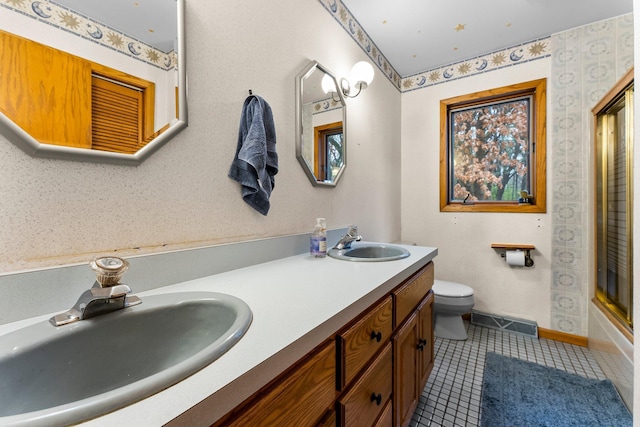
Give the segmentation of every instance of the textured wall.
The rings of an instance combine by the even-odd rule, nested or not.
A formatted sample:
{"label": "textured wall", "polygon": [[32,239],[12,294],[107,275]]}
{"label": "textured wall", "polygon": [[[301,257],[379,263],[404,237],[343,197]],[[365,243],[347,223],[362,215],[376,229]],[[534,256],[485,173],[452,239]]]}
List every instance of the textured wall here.
{"label": "textured wall", "polygon": [[[310,232],[318,215],[326,217],[329,229],[356,223],[367,239],[389,241],[400,238],[400,92],[377,70],[373,84],[357,98],[348,100],[348,167],[336,189],[313,188],[296,160],[294,141],[294,78],[309,60],[317,60],[339,76],[346,76],[354,63],[367,58],[361,48],[355,44],[317,0],[284,0],[276,6],[264,1],[218,2],[187,0],[186,7],[189,127],[137,168],[32,158],[0,136],[0,273],[86,261],[94,255],[117,250],[121,255],[142,254],[188,247]],[[268,216],[264,218],[241,200],[239,185],[226,176],[236,148],[238,127],[242,104],[250,88],[271,104],[275,118],[280,169]]]}

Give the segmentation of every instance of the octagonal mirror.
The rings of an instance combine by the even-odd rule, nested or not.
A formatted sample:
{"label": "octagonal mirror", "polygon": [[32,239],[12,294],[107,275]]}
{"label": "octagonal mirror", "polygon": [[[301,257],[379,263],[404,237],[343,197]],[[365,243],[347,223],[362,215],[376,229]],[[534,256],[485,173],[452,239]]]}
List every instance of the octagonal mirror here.
{"label": "octagonal mirror", "polygon": [[137,165],[187,126],[186,72],[185,67],[184,0],[156,0],[152,2],[133,2],[126,0],[51,0],[47,1],[9,2],[0,11],[0,19],[3,23],[0,34],[0,134],[32,156]]}
{"label": "octagonal mirror", "polygon": [[338,85],[334,75],[316,61],[311,61],[298,75],[296,79],[296,156],[312,185],[332,187],[337,184],[346,167],[346,107],[342,93],[336,89]]}

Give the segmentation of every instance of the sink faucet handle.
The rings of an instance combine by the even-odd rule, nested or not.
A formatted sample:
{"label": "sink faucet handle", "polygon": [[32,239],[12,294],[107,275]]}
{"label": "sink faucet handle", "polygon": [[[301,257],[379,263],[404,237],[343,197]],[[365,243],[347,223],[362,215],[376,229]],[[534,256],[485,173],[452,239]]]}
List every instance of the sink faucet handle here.
{"label": "sink faucet handle", "polygon": [[362,240],[362,236],[358,234],[358,226],[354,225],[351,225],[349,228],[348,233],[347,233],[350,237],[356,241],[358,241]]}
{"label": "sink faucet handle", "polygon": [[129,263],[125,259],[117,257],[108,256],[106,257],[98,257],[91,261],[90,266],[96,273],[98,283],[102,287],[110,287],[119,284],[122,276],[129,267]]}
{"label": "sink faucet handle", "polygon": [[92,287],[82,293],[72,308],[51,318],[50,322],[55,326],[59,326],[109,313],[141,303],[141,299],[134,295],[127,295],[131,293],[130,287],[120,282],[121,275],[128,269],[129,264],[126,260],[116,257],[103,257],[94,259],[90,264],[91,268],[96,272],[97,280]]}
{"label": "sink faucet handle", "polygon": [[362,240],[362,236],[358,235],[358,227],[355,225],[350,225],[346,233],[338,242],[334,248],[339,250],[346,249],[350,248],[353,241],[358,241]]}

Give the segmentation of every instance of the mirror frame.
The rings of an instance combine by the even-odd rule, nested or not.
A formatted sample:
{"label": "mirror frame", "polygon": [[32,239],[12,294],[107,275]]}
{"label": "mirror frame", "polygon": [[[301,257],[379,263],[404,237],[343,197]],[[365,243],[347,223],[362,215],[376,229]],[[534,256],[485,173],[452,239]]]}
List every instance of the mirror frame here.
{"label": "mirror frame", "polygon": [[0,112],[0,134],[28,154],[34,157],[116,164],[137,166],[162,146],[188,126],[187,92],[186,59],[185,5],[183,0],[176,0],[177,16],[178,100],[178,118],[170,124],[166,131],[155,138],[134,154],[127,154],[46,144],[42,144],[17,125],[4,114]]}
{"label": "mirror frame", "polygon": [[316,177],[303,156],[303,130],[302,117],[303,95],[303,80],[311,74],[314,70],[319,70],[330,76],[334,80],[336,88],[340,87],[334,75],[327,69],[316,61],[313,60],[297,75],[295,84],[296,100],[295,104],[296,108],[295,127],[296,131],[296,156],[304,171],[313,186],[326,187],[335,187],[346,169],[347,163],[347,139],[346,135],[347,131],[346,108],[346,104],[343,95],[339,90],[336,92],[340,98],[343,107],[343,164],[333,181],[318,181]]}

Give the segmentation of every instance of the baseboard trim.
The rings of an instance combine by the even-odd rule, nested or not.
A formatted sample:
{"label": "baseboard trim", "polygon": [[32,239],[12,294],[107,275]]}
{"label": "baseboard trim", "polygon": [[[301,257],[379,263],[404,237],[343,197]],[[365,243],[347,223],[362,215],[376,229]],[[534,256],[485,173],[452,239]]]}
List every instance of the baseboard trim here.
{"label": "baseboard trim", "polygon": [[[563,342],[584,347],[588,347],[588,338],[586,337],[570,334],[553,330],[538,327],[538,334],[539,338],[550,339],[556,341]],[[467,320],[471,320],[471,313],[467,313],[462,315],[463,319]]]}
{"label": "baseboard trim", "polygon": [[586,337],[570,334],[553,330],[541,328],[538,328],[538,332],[539,338],[544,338],[567,343],[584,347],[588,347],[588,338]]}

